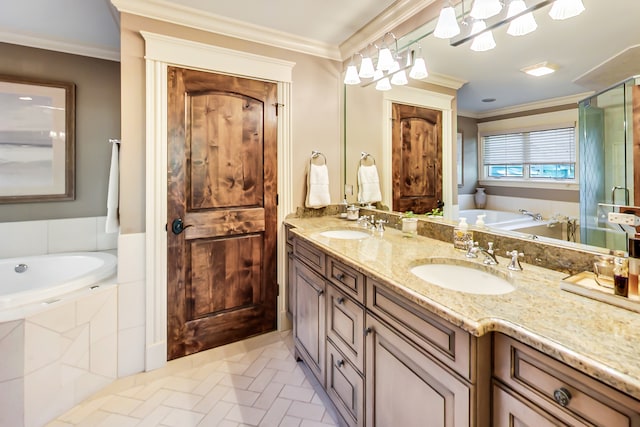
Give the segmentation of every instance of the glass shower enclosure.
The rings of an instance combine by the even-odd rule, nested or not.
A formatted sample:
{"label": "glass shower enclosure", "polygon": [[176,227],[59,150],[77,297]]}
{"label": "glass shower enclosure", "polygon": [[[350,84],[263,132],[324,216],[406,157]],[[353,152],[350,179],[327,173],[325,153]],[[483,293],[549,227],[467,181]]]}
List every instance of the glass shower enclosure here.
{"label": "glass shower enclosure", "polygon": [[[580,215],[580,239],[582,243],[612,249],[627,250],[627,236],[633,236],[635,228],[610,222],[608,217],[610,212],[633,212],[640,216],[640,207],[636,213],[633,208],[640,203],[640,180],[640,148],[634,148],[634,118],[636,127],[635,131],[636,145],[640,144],[640,76],[634,76],[606,90],[587,98],[579,103],[579,111]],[[636,169],[639,176],[635,178],[633,173]]]}

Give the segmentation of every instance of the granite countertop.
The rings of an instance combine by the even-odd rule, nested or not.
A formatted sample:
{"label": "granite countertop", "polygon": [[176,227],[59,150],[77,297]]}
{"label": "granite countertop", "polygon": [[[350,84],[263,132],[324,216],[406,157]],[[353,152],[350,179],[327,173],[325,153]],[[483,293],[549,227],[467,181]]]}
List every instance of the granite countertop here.
{"label": "granite countertop", "polygon": [[[376,279],[405,297],[476,336],[481,336],[492,331],[501,332],[525,343],[603,382],[640,400],[640,314],[560,290],[560,282],[567,274],[523,263],[524,271],[512,272],[507,270],[508,258],[498,256],[499,265],[491,267],[507,277],[516,290],[502,295],[479,295],[449,290],[426,282],[409,272],[412,267],[433,258],[444,258],[447,262],[464,264],[468,262],[464,252],[454,249],[451,243],[420,236],[413,238],[403,237],[400,231],[388,227],[381,237],[377,232],[368,238],[360,240],[333,239],[318,234],[322,230],[350,227],[355,227],[355,223],[334,217],[298,218],[286,218],[286,223],[294,227],[294,233],[367,275]],[[496,253],[503,254],[511,248],[496,248]],[[481,265],[484,257],[480,255],[474,262]]]}

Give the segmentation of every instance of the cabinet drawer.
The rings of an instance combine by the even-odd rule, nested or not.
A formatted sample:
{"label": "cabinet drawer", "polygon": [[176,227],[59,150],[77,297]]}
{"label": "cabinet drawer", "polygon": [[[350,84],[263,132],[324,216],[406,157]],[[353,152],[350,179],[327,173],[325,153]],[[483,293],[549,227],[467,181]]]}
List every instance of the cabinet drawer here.
{"label": "cabinet drawer", "polygon": [[473,382],[476,374],[471,370],[471,366],[475,365],[475,360],[471,360],[471,336],[465,331],[435,316],[428,313],[422,308],[387,289],[373,280],[367,278],[367,308],[401,332],[434,357],[460,374]]}
{"label": "cabinet drawer", "polygon": [[294,234],[290,231],[295,227],[293,227],[290,225],[285,224],[284,226],[286,241],[287,244],[292,245],[293,245]]}
{"label": "cabinet drawer", "polygon": [[326,275],[328,279],[344,292],[351,296],[357,301],[364,304],[365,300],[365,283],[363,274],[331,257],[327,257],[327,270]]}
{"label": "cabinet drawer", "polygon": [[[561,419],[563,414],[585,420],[587,424],[606,426],[640,426],[640,402],[528,346],[502,334],[494,334],[494,376],[541,407]],[[563,396],[567,400],[562,402]]]}
{"label": "cabinet drawer", "polygon": [[326,303],[327,309],[326,326],[327,336],[333,343],[350,361],[360,372],[364,372],[364,308],[342,292],[336,289],[332,284],[327,287],[327,299]]}
{"label": "cabinet drawer", "polygon": [[327,378],[326,389],[329,396],[344,419],[349,426],[364,426],[364,381],[358,372],[340,352],[333,346],[331,342],[327,342],[327,366],[326,366]]}
{"label": "cabinet drawer", "polygon": [[314,270],[322,275],[325,275],[325,256],[324,252],[308,243],[303,241],[298,238],[293,238],[293,247],[294,255],[299,259],[303,261]]}

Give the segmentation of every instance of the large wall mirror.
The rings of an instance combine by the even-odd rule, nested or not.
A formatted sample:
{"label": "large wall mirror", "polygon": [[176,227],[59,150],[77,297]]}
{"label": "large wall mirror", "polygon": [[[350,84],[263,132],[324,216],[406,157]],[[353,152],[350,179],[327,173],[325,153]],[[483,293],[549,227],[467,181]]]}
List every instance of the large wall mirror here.
{"label": "large wall mirror", "polygon": [[[421,47],[430,75],[421,81],[410,81],[409,87],[393,87],[390,91],[380,92],[364,80],[360,85],[345,85],[345,192],[349,201],[348,189],[352,186],[356,187],[356,171],[360,155],[364,151],[376,156],[381,181],[383,204],[392,206],[391,152],[389,148],[389,127],[388,103],[395,100],[416,105],[434,105],[431,96],[452,95],[452,121],[446,129],[443,140],[443,186],[446,217],[453,219],[457,214],[459,194],[470,193],[478,186],[478,166],[474,157],[465,155],[477,149],[477,135],[478,124],[543,113],[548,114],[560,111],[578,116],[578,100],[597,94],[634,75],[640,74],[640,48],[638,44],[635,17],[640,15],[640,2],[583,0],[586,11],[568,20],[554,20],[549,17],[550,1],[530,0],[527,5],[540,4],[533,14],[537,24],[537,31],[516,37],[507,34],[507,24],[493,29],[496,48],[482,52],[471,51],[469,42],[453,47],[449,40],[434,38],[435,19],[406,34],[397,36],[401,49]],[[541,187],[532,189],[496,182],[496,188],[504,194],[530,193],[540,201],[566,198],[578,206],[588,201],[578,184],[560,190]],[[464,185],[458,189],[456,135],[461,121],[474,123],[476,135],[464,128]],[[521,69],[543,62],[551,63],[557,70],[552,74],[537,78],[526,74]],[[626,171],[633,171],[633,160],[624,148],[607,150],[609,157],[618,155],[617,164],[630,162]],[[589,242],[593,246],[615,248],[612,239]],[[434,2],[432,16],[438,15],[443,2]],[[622,126],[631,125],[632,112],[624,116]],[[627,99],[622,106],[609,105],[611,108],[630,107],[633,100]],[[462,2],[454,2],[459,18],[462,13]],[[500,21],[506,14],[507,6],[492,22]],[[596,221],[596,218],[582,218],[580,222]],[[627,139],[638,138],[635,134],[626,134]],[[464,1],[467,14],[471,2]],[[608,144],[608,140],[600,139],[597,144]],[[623,184],[633,191],[632,182]],[[609,179],[602,187],[610,185]]]}

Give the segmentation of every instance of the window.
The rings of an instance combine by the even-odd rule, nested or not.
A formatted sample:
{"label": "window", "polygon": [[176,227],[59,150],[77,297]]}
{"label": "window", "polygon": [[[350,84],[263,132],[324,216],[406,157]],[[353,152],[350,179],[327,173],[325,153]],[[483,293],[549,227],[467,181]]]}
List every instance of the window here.
{"label": "window", "polygon": [[482,137],[482,149],[484,172],[484,178],[503,178],[513,180],[534,180],[575,181],[576,150],[575,133],[575,127],[562,127],[564,128],[518,132],[492,135],[486,135]]}

